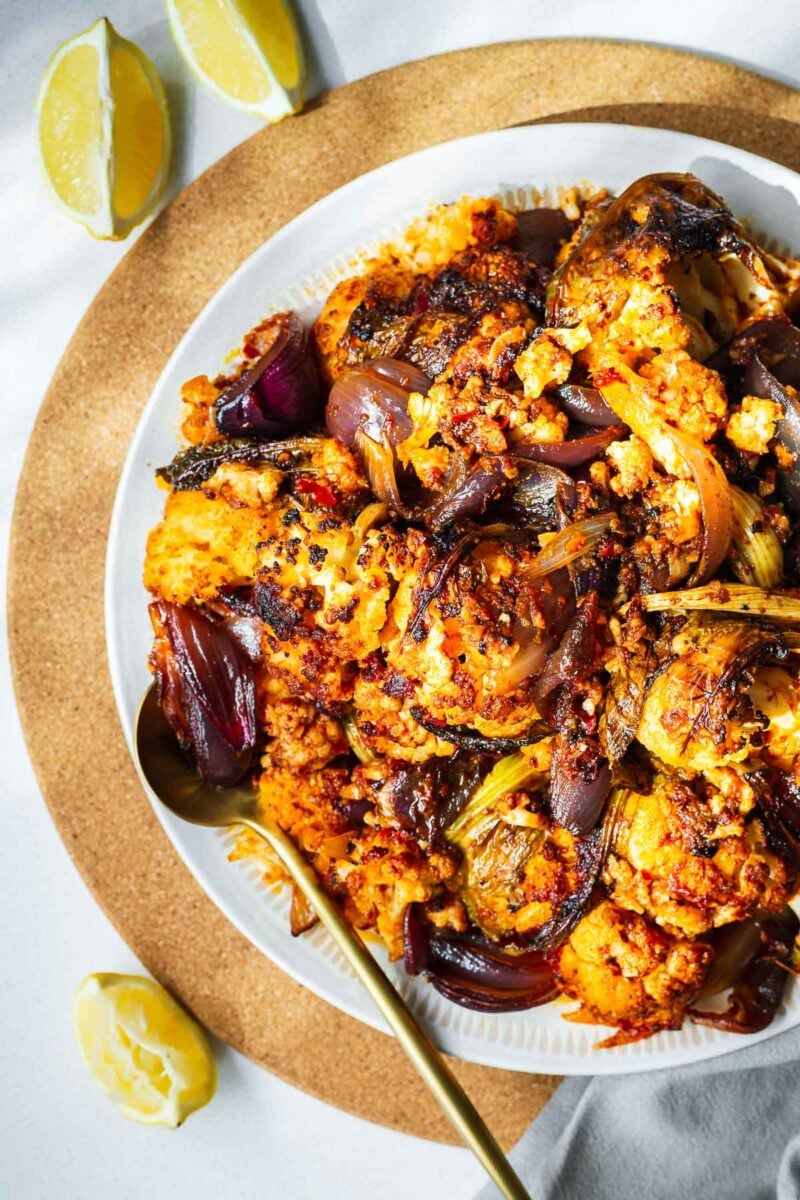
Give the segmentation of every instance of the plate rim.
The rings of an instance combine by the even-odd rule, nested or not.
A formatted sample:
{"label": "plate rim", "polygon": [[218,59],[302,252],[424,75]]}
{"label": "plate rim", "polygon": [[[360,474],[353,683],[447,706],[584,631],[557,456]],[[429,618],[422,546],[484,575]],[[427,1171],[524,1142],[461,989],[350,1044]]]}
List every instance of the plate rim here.
{"label": "plate rim", "polygon": [[[115,704],[130,757],[149,802],[179,858],[208,897],[252,946],[272,960],[280,969],[339,1010],[383,1033],[391,1032],[357,985],[352,996],[337,994],[334,987],[311,976],[303,962],[292,959],[280,944],[270,945],[238,916],[232,905],[203,867],[193,860],[178,834],[183,824],[165,810],[145,781],[133,752],[131,716],[118,652],[117,614],[112,595],[118,579],[114,567],[120,556],[125,494],[133,478],[136,455],[147,434],[151,417],[161,406],[167,382],[198,325],[210,319],[264,253],[281,249],[307,223],[314,225],[330,206],[337,206],[353,192],[411,163],[422,167],[447,151],[525,137],[537,138],[558,131],[565,136],[586,134],[587,130],[599,136],[617,137],[622,133],[665,140],[695,156],[705,151],[732,153],[734,161],[760,168],[759,181],[767,186],[764,169],[790,185],[788,190],[800,205],[800,174],[770,159],[716,140],[672,130],[619,122],[548,121],[540,124],[515,126],[442,141],[378,166],[326,194],[293,218],[253,250],[215,292],[190,323],[166,361],[141,412],[119,477],[109,523],[104,572],[104,619],[106,652]],[[533,1063],[529,1052],[520,1047],[521,1062],[507,1061],[496,1053],[500,1043],[462,1033],[461,1040],[469,1043],[467,1052],[445,1045],[445,1052],[475,1064],[536,1074],[556,1072],[569,1075],[607,1075],[632,1074],[713,1059],[775,1036],[800,1023],[800,1005],[794,1014],[781,1013],[768,1028],[752,1035],[724,1034],[725,1041],[662,1049],[656,1044],[669,1033],[656,1035],[648,1041],[655,1053],[636,1059],[621,1059],[613,1048],[591,1055],[536,1051]],[[425,1025],[435,1041],[439,1042],[437,1024]],[[597,1026],[597,1036],[602,1038],[604,1026]],[[362,1009],[355,997],[368,1002]],[[425,212],[422,199],[417,214]]]}

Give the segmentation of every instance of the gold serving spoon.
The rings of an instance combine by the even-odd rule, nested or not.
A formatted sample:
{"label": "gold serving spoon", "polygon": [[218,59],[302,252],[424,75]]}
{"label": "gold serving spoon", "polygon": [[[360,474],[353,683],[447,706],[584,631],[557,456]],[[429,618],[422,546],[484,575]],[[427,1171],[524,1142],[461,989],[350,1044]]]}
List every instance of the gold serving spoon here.
{"label": "gold serving spoon", "polygon": [[135,751],[141,772],[155,795],[171,812],[191,823],[213,827],[245,825],[259,835],[272,847],[293,880],[305,896],[377,1006],[412,1063],[467,1147],[471,1148],[501,1192],[509,1200],[531,1200],[501,1148],[434,1045],[338,907],[323,888],[313,868],[291,838],[259,807],[257,789],[244,785],[220,789],[205,782],[187,762],[157,701],[156,687],[152,685],[142,700],[135,726]]}

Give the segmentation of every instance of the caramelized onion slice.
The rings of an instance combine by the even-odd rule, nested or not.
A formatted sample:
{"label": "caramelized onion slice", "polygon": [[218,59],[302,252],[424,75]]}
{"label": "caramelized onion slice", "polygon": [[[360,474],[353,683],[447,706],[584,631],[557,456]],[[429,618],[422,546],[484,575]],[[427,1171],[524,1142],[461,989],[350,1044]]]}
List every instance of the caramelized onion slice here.
{"label": "caramelized onion slice", "polygon": [[613,426],[618,423],[619,417],[607,403],[599,389],[571,384],[564,384],[554,389],[554,394],[557,398],[563,410],[577,422],[587,425],[601,427]]}
{"label": "caramelized onion slice", "polygon": [[[232,786],[242,779],[254,762],[256,746],[255,685],[252,662],[222,623],[213,621],[196,609],[165,602],[155,602],[150,608],[157,639],[153,657],[160,701],[166,715],[179,737],[188,741],[202,776],[217,786]],[[175,712],[176,682],[179,694],[180,714]]]}
{"label": "caramelized onion slice", "polygon": [[363,459],[372,492],[378,499],[405,519],[411,519],[413,515],[401,498],[395,470],[395,454],[386,434],[382,434],[382,439],[379,443],[362,429],[358,429],[355,434],[354,445]]}
{"label": "caramelized onion slice", "polygon": [[536,951],[508,954],[473,935],[462,935],[436,930],[422,918],[419,906],[411,904],[406,911],[404,922],[404,948],[406,968],[410,974],[425,973],[439,992],[454,1002],[477,1011],[496,1012],[521,1010],[547,1002],[557,994],[558,988],[553,968],[544,955]]}
{"label": "caramelized onion slice", "polygon": [[234,463],[257,466],[269,463],[286,472],[301,470],[311,462],[313,454],[322,447],[326,439],[314,435],[267,442],[247,439],[221,440],[205,445],[196,445],[178,453],[169,465],[157,469],[155,474],[177,491],[199,489],[223,464]]}
{"label": "caramelized onion slice", "polygon": [[528,579],[540,578],[568,565],[589,552],[610,531],[615,514],[609,513],[594,515],[568,525],[557,533],[523,570]]}
{"label": "caramelized onion slice", "polygon": [[466,518],[479,516],[509,487],[514,471],[509,458],[492,455],[487,455],[480,458],[466,475],[450,489],[445,490],[425,515],[426,524],[435,532]]}

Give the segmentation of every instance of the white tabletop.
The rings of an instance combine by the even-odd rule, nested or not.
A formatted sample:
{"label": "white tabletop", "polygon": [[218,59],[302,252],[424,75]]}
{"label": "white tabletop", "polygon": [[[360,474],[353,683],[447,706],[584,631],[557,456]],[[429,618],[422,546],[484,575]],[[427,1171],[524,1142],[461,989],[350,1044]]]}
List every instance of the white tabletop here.
{"label": "white tabletop", "polygon": [[[70,1027],[70,998],[85,973],[98,970],[137,971],[140,966],[91,899],[51,824],[26,757],[5,665],[0,673],[0,777],[4,782],[6,836],[0,854],[0,1195],[13,1200],[168,1197],[307,1200],[431,1200],[468,1198],[479,1185],[482,1173],[467,1153],[392,1133],[314,1101],[220,1045],[220,1089],[214,1103],[177,1132],[141,1127],[125,1121],[89,1079],[77,1055]],[[39,180],[35,160],[33,103],[39,80],[52,50],[101,15],[93,0],[2,0],[0,47],[0,360],[3,376],[0,452],[0,527],[5,548],[14,493],[28,435],[49,377],[88,303],[130,244],[98,244],[54,209]],[[536,36],[599,36],[655,41],[728,57],[800,86],[799,37],[793,0],[760,0],[755,18],[752,0],[619,0],[603,5],[594,0],[505,0],[500,4],[479,0],[299,0],[312,62],[312,92],[406,61],[469,45]],[[178,131],[174,192],[258,126],[197,88],[175,55],[159,0],[109,0],[102,10],[122,33],[150,52],[168,85]]]}

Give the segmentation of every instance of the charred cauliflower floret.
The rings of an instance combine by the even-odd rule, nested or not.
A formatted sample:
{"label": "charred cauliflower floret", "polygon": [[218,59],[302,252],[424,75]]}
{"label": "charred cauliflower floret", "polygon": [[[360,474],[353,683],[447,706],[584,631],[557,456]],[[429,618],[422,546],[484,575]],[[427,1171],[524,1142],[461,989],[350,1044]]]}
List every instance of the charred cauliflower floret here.
{"label": "charred cauliflower floret", "polygon": [[681,1026],[686,1007],[701,985],[712,956],[711,947],[703,943],[672,937],[637,913],[619,907],[610,901],[604,901],[582,919],[559,954],[559,974],[564,993],[580,1002],[579,1011],[569,1014],[570,1019],[617,1026],[621,1032],[611,1042],[615,1044],[661,1029],[675,1029]]}
{"label": "charred cauliflower floret", "polygon": [[[163,520],[149,534],[144,573],[144,585],[157,597],[174,603],[207,602],[225,588],[246,586],[254,582],[259,565],[256,546],[272,532],[273,520],[270,511],[258,501],[253,505],[242,502],[221,485],[219,492],[185,491],[174,492],[167,498]],[[253,487],[258,490],[257,478]]]}
{"label": "charred cauliflower floret", "polygon": [[684,350],[672,350],[657,355],[648,363],[641,364],[640,375],[648,382],[655,397],[663,406],[665,415],[675,426],[701,442],[707,442],[724,426],[728,410],[726,393],[719,374],[695,361]]}
{"label": "charred cauliflower floret", "polygon": [[374,339],[377,329],[392,325],[398,317],[404,315],[413,282],[412,273],[396,263],[376,266],[363,275],[345,279],[334,288],[327,298],[313,328],[313,335],[326,382],[332,382],[349,366],[365,357],[374,357],[382,353],[392,354],[392,344],[374,348],[371,354],[358,356],[358,343],[367,340],[361,334],[369,329]]}
{"label": "charred cauliflower floret", "polygon": [[667,776],[657,778],[649,794],[626,793],[617,821],[613,844],[603,876],[617,906],[641,913],[671,933],[695,937],[715,927],[743,919],[754,910],[780,912],[788,900],[793,877],[786,864],[769,848],[761,821],[756,818],[745,819],[733,803],[708,785],[701,789]]}
{"label": "charred cauliflower floret", "polygon": [[331,886],[342,894],[345,908],[354,924],[362,928],[375,928],[387,946],[390,959],[399,959],[403,953],[403,918],[409,904],[428,902],[455,874],[455,863],[452,855],[437,851],[425,854],[411,835],[401,830],[367,828],[352,839],[347,855],[332,865]]}
{"label": "charred cauliflower floret", "polygon": [[[368,266],[364,273],[339,283],[328,298],[314,326],[314,338],[326,381],[335,380],[345,368],[378,356],[396,357],[415,364],[433,380],[447,369],[465,377],[468,363],[478,360],[495,380],[507,376],[517,352],[533,328],[533,315],[542,313],[546,277],[526,255],[502,244],[516,232],[516,220],[494,201],[483,201],[469,209],[456,205],[438,209],[439,225],[430,225],[427,244],[415,244],[413,237],[405,246],[394,247],[391,260]],[[470,339],[472,346],[459,361],[452,359],[460,346]],[[487,314],[494,314],[488,324],[481,320]]]}
{"label": "charred cauliflower floret", "polygon": [[416,535],[405,535],[388,525],[362,530],[358,522],[332,515],[286,507],[278,532],[262,541],[258,550],[259,569],[255,600],[267,628],[266,638],[272,669],[282,674],[299,693],[335,709],[351,699],[356,668],[380,647],[390,599],[397,580],[414,565]]}
{"label": "charred cauliflower floret", "polygon": [[695,358],[706,359],[746,318],[780,311],[780,297],[754,245],[717,196],[700,181],[689,175],[652,175],[636,181],[599,216],[592,212],[590,228],[557,273],[548,303],[548,324],[569,327],[586,321],[595,339],[613,344],[629,363],[652,357],[653,351],[688,351]]}
{"label": "charred cauliflower floret", "polygon": [[[531,693],[532,680],[524,679],[510,687],[507,682],[512,663],[520,653],[520,638],[543,640],[547,625],[541,591],[525,581],[524,571],[533,554],[528,548],[488,540],[480,543],[450,572],[440,592],[428,600],[426,594],[442,563],[428,543],[425,556],[400,580],[380,642],[387,673],[379,685],[388,699],[388,725],[384,721],[376,689],[359,690],[356,696],[357,720],[367,743],[402,758],[407,756],[403,745],[391,743],[400,732],[406,716],[422,718],[431,731],[446,743],[448,726],[467,725],[487,737],[518,735],[525,732],[538,715]],[[427,747],[441,754],[435,740]],[[420,735],[414,732],[414,747]]]}

